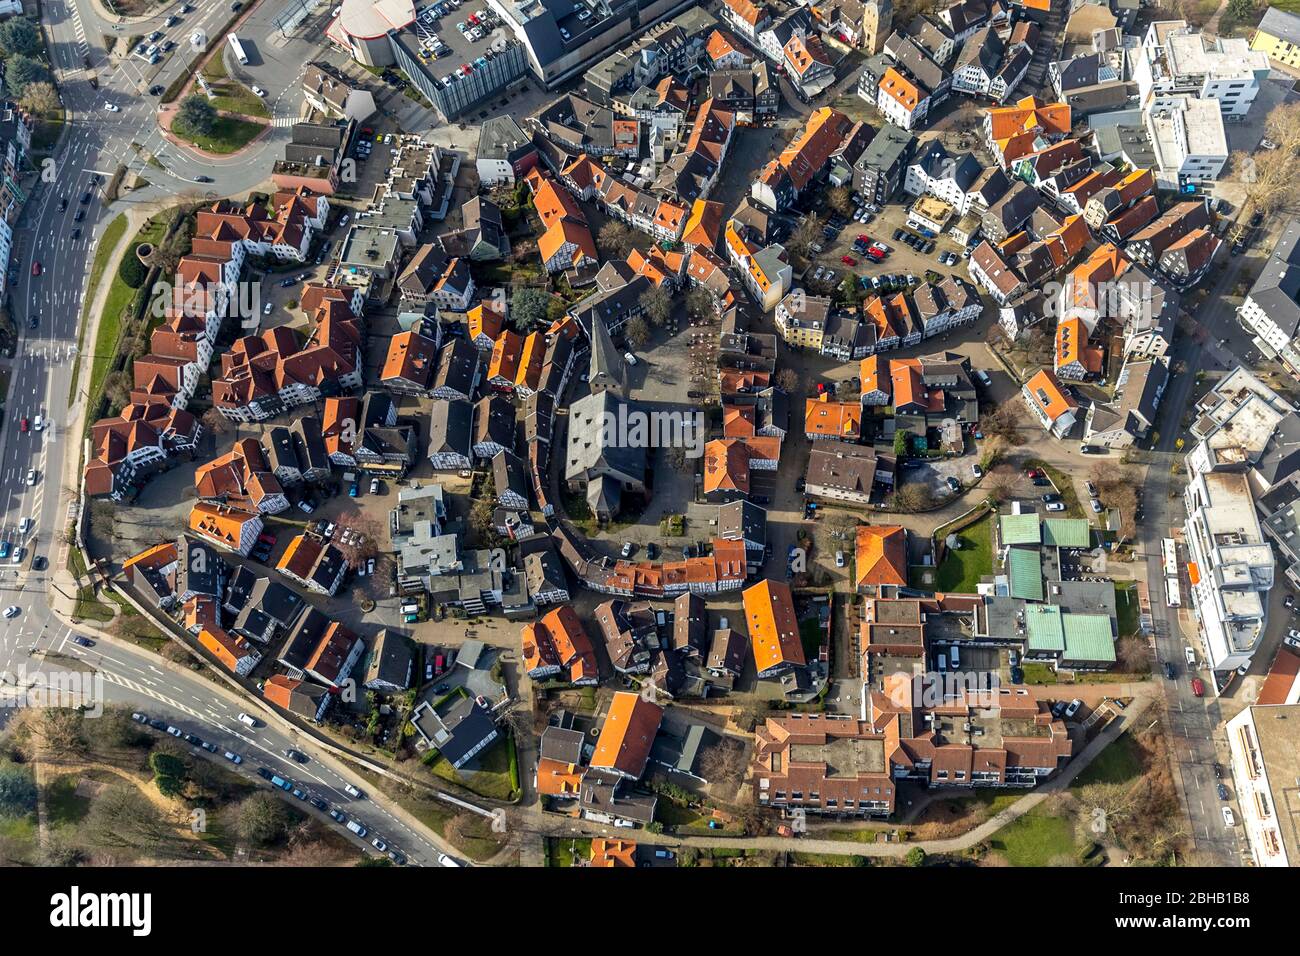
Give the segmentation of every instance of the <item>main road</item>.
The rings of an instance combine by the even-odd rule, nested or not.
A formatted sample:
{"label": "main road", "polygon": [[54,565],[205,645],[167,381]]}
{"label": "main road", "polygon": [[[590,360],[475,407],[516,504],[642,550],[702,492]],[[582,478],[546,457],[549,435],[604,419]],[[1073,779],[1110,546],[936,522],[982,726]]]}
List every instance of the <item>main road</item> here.
{"label": "main road", "polygon": [[[69,466],[76,468],[89,369],[78,380],[78,394],[69,400],[82,306],[94,247],[111,217],[128,208],[164,205],[179,194],[235,195],[266,181],[300,103],[294,80],[318,48],[324,32],[309,22],[276,49],[255,39],[272,34],[270,14],[256,9],[246,17],[254,50],[266,49],[253,66],[255,81],[280,92],[272,104],[277,123],[248,150],[225,160],[203,158],[164,141],[157,124],[159,104],[141,83],[165,83],[185,66],[192,20],[215,31],[230,15],[226,2],[207,3],[169,31],[179,45],[156,77],[143,77],[141,60],[109,60],[98,42],[104,34],[161,30],[164,13],[147,22],[124,25],[102,20],[91,0],[46,0],[42,21],[69,122],[15,229],[10,297],[19,340],[11,371],[5,427],[0,432],[0,538],[18,558],[0,559],[0,605],[17,607],[16,617],[0,619],[0,693],[17,693],[17,684],[41,686],[56,669],[89,668],[102,675],[105,700],[139,709],[244,757],[241,773],[264,765],[363,823],[370,832],[364,844],[377,834],[417,864],[435,864],[441,848],[432,834],[381,797],[354,801],[342,787],[362,782],[307,739],[273,724],[251,729],[238,722],[239,698],[199,676],[163,663],[150,652],[116,642],[87,649],[72,642],[72,633],[51,607],[60,536],[67,526],[75,495],[63,480]],[[151,183],[105,208],[103,189],[120,163],[143,174]],[[291,746],[312,756],[303,766],[283,755]],[[147,163],[136,146],[156,155],[165,169]],[[34,430],[38,414],[46,427]]]}

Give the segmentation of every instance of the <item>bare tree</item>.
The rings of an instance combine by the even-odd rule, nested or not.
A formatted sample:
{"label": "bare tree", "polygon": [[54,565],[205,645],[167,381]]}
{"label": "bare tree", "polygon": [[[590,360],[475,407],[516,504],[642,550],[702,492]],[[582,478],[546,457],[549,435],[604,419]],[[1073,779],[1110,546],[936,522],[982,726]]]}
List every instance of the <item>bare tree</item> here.
{"label": "bare tree", "polygon": [[700,759],[701,774],[711,783],[733,787],[738,786],[743,776],[746,765],[746,749],[737,741],[724,738],[703,752]]}
{"label": "bare tree", "polygon": [[616,220],[609,220],[601,227],[597,236],[598,245],[608,258],[624,260],[635,246],[633,230],[625,224]]}
{"label": "bare tree", "polygon": [[786,245],[790,252],[802,257],[806,257],[819,234],[819,226],[816,217],[808,216],[801,219],[787,240]]}
{"label": "bare tree", "polygon": [[787,393],[792,394],[798,387],[801,381],[797,372],[790,368],[784,368],[776,373],[775,383],[780,388]]}
{"label": "bare tree", "polygon": [[635,349],[642,349],[650,339],[651,331],[647,322],[641,316],[635,316],[627,321],[624,331],[626,339]]}
{"label": "bare tree", "polygon": [[981,418],[980,427],[985,434],[997,437],[1008,444],[1017,446],[1023,444],[1021,429],[1020,407],[1017,399],[1013,398],[1000,404]]}
{"label": "bare tree", "polygon": [[640,303],[650,324],[656,327],[661,327],[666,324],[673,311],[673,299],[662,286],[650,285],[640,298]]}
{"label": "bare tree", "polygon": [[987,475],[982,484],[991,498],[998,502],[1006,501],[1013,496],[1017,477],[1016,470],[1009,465],[1002,464],[996,467]]}
{"label": "bare tree", "polygon": [[177,832],[152,803],[133,786],[113,786],[97,794],[84,821],[83,830],[90,843],[109,848],[132,848],[157,853],[175,844]]}
{"label": "bare tree", "polygon": [[908,482],[898,487],[894,492],[893,501],[894,505],[897,510],[908,512],[917,512],[926,510],[933,504],[934,498],[933,493],[928,484],[921,482]]}
{"label": "bare tree", "polygon": [[694,286],[686,295],[686,303],[687,311],[695,318],[705,320],[711,317],[716,313],[713,297],[707,290],[699,286]]}
{"label": "bare tree", "polygon": [[846,187],[834,187],[826,192],[826,203],[831,210],[842,215],[847,214],[851,208],[851,190]]}

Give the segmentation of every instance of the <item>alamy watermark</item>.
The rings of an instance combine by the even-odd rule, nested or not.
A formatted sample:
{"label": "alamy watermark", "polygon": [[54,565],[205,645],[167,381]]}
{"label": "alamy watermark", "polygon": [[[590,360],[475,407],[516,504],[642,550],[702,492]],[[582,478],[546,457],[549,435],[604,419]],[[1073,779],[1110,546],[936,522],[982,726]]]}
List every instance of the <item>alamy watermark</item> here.
{"label": "alamy watermark", "polygon": [[615,411],[606,411],[601,414],[601,442],[604,447],[635,448],[684,448],[687,458],[696,459],[703,455],[706,430],[703,411],[652,410],[648,411],[620,403]]}
{"label": "alamy watermark", "polygon": [[104,684],[102,674],[96,671],[61,670],[41,670],[29,674],[25,665],[21,665],[15,675],[8,672],[0,673],[0,708],[48,708],[80,710],[86,717],[98,717],[103,714]]}

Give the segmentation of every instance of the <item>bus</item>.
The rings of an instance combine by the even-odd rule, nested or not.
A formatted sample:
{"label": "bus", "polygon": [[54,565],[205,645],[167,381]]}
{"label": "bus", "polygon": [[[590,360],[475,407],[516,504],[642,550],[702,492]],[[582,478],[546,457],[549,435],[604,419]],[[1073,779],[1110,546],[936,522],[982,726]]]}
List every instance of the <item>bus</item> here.
{"label": "bus", "polygon": [[1178,571],[1176,553],[1176,546],[1173,538],[1166,538],[1162,540],[1162,554],[1164,570],[1164,575],[1168,578],[1178,578]]}
{"label": "bus", "polygon": [[229,44],[240,64],[247,65],[248,61],[248,57],[235,33],[231,33],[228,37]]}
{"label": "bus", "polygon": [[1177,577],[1165,577],[1166,603],[1170,608],[1177,608],[1181,606],[1181,599],[1179,583]]}

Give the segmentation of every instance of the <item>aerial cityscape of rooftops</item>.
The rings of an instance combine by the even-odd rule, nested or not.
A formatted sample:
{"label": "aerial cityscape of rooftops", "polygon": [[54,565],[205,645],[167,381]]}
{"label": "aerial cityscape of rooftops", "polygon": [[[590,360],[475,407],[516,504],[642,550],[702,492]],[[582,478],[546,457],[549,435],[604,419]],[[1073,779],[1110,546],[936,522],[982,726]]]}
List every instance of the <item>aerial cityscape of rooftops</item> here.
{"label": "aerial cityscape of rooftops", "polygon": [[517,867],[1284,867],[1300,864],[1300,607],[1300,96],[1300,5],[1227,0],[120,0],[1,1],[0,454],[0,846],[9,865]]}

